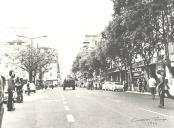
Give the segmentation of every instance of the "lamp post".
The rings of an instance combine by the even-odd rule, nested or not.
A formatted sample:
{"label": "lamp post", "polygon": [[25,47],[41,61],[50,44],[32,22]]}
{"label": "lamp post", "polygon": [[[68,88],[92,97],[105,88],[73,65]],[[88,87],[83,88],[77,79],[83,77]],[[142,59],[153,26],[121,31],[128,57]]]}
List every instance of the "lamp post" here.
{"label": "lamp post", "polygon": [[30,40],[31,42],[31,48],[33,45],[33,39],[36,39],[45,37],[46,39],[47,35],[35,37],[30,37],[22,35],[16,35],[19,37],[25,38]]}
{"label": "lamp post", "polygon": [[[33,44],[33,40],[36,39],[40,38],[47,37],[46,35],[42,36],[34,37],[30,37],[22,35],[17,35],[18,37],[25,38],[30,40],[30,45],[29,56],[30,54],[29,59],[29,70],[28,68],[29,76],[29,81],[32,82],[33,78],[32,80],[33,76],[33,73],[34,69],[32,69],[32,65],[33,67],[32,62],[32,52]],[[34,81],[35,81],[35,80],[34,79]]]}

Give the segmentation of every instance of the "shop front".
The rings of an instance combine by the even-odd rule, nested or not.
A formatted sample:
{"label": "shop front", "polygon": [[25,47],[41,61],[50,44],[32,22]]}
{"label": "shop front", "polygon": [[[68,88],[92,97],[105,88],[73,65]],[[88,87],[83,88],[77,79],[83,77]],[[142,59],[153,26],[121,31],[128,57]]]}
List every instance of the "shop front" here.
{"label": "shop front", "polygon": [[131,88],[135,91],[139,91],[138,80],[142,80],[141,81],[143,80],[143,67],[136,67],[132,69],[132,85],[133,87]]}
{"label": "shop front", "polygon": [[110,70],[107,74],[107,81],[112,81],[116,82],[123,83],[123,81],[127,81],[128,77],[128,74],[126,69],[121,67],[118,67],[111,70],[110,68]]}

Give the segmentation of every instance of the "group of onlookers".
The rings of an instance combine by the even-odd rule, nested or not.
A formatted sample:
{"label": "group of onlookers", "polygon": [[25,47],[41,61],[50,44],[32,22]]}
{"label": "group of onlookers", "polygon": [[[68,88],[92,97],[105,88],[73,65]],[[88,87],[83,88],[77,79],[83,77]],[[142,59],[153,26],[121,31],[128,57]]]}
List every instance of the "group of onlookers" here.
{"label": "group of onlookers", "polygon": [[23,79],[19,77],[16,77],[15,79],[15,74],[13,70],[10,70],[9,72],[9,76],[7,86],[6,84],[7,88],[8,95],[7,106],[7,110],[10,111],[15,110],[14,103],[14,92],[18,93],[17,94],[16,100],[18,103],[22,103],[23,101],[23,89],[22,89],[24,84],[23,81]]}
{"label": "group of onlookers", "polygon": [[[14,103],[14,99],[15,99],[17,103],[23,103],[23,90],[24,82],[23,78],[17,77],[15,77],[15,75],[14,70],[10,70],[9,73],[9,78],[7,79],[4,78],[6,77],[1,76],[4,82],[0,82],[2,83],[0,84],[5,83],[3,86],[3,91],[4,95],[3,93],[4,97],[6,92],[8,93],[7,100],[7,109],[8,111],[12,111],[15,110]],[[29,96],[30,94],[30,86],[28,81],[27,83],[27,91]]]}
{"label": "group of onlookers", "polygon": [[[1,128],[2,121],[4,110],[3,103],[6,102],[7,104],[7,111],[14,111],[15,109],[14,102],[16,101],[18,103],[23,103],[23,88],[25,82],[24,82],[23,78],[17,77],[16,78],[14,70],[10,70],[9,73],[9,77],[7,78],[3,77],[5,76],[0,75],[0,128]],[[26,86],[27,86],[27,90],[29,96],[30,94],[30,87],[29,82],[27,82]]]}

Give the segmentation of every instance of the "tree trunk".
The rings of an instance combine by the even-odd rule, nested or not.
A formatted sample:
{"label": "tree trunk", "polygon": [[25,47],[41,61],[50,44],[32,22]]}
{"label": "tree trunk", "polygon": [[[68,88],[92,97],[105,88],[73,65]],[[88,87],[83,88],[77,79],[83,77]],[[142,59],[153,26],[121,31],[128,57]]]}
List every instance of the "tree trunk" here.
{"label": "tree trunk", "polygon": [[42,89],[43,81],[43,77],[44,73],[40,67],[39,72],[39,85]]}
{"label": "tree trunk", "polygon": [[33,80],[35,84],[36,82],[36,71],[34,71]]}
{"label": "tree trunk", "polygon": [[129,67],[129,78],[128,76],[129,80],[128,85],[130,87],[130,91],[134,90],[133,89],[132,84],[133,84],[132,79],[132,63]]}
{"label": "tree trunk", "polygon": [[29,82],[32,82],[32,71],[29,71]]}

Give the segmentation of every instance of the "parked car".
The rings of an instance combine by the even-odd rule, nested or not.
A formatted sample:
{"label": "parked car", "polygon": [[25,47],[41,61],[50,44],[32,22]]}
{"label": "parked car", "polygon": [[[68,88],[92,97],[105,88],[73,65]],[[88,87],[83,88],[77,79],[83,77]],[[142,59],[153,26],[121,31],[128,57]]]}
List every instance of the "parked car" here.
{"label": "parked car", "polygon": [[115,91],[116,90],[116,86],[115,82],[110,82],[109,87],[110,92],[111,91]]}
{"label": "parked car", "polygon": [[123,84],[119,82],[115,82],[115,90],[118,91],[124,91],[124,85]]}
{"label": "parked car", "polygon": [[[36,85],[33,83],[29,83],[30,90],[30,94],[32,92],[36,93]],[[28,92],[27,85],[28,84],[24,84],[23,89],[26,94]]]}
{"label": "parked car", "polygon": [[110,90],[110,86],[111,82],[107,81],[103,83],[102,86],[102,90]]}

